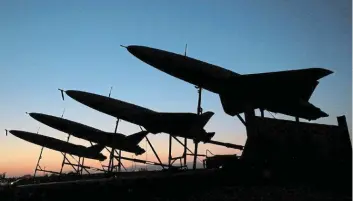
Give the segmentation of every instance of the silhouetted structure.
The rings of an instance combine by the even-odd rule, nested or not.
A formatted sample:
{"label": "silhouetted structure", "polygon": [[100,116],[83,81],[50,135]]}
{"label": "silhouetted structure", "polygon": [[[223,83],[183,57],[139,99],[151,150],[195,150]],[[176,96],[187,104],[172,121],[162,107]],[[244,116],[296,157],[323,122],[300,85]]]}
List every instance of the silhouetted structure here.
{"label": "silhouetted structure", "polygon": [[100,153],[104,147],[105,146],[99,145],[94,145],[88,148],[80,145],[77,145],[62,141],[57,139],[42,135],[28,132],[24,131],[10,130],[9,132],[15,136],[29,142],[58,151],[62,152],[63,153],[68,153],[82,157],[87,158],[89,158],[102,161],[106,159],[104,155]]}
{"label": "silhouetted structure", "polygon": [[215,132],[208,133],[203,128],[213,115],[213,112],[206,112],[199,116],[199,115],[192,113],[164,113],[158,112],[116,99],[96,94],[81,91],[71,90],[67,90],[66,94],[77,101],[87,106],[104,113],[131,123],[142,126],[148,131],[154,134],[160,133],[162,132],[170,134],[174,136],[184,137],[198,141],[209,141],[214,136]]}
{"label": "silhouetted structure", "polygon": [[234,155],[217,155],[209,157],[208,157],[204,160],[204,164],[205,168],[209,169],[220,168],[225,169],[236,170],[239,166],[239,156],[236,154],[232,154]]}
{"label": "silhouetted structure", "polygon": [[[106,158],[99,152],[106,146],[112,147],[109,166],[110,172],[114,166],[111,159],[118,158],[120,168],[121,160],[126,160],[168,167],[169,171],[149,172],[142,168],[140,173],[117,173],[118,178],[87,180],[94,177],[78,176],[86,180],[63,182],[63,178],[51,178],[52,183],[22,186],[16,189],[22,191],[37,191],[37,195],[45,193],[52,194],[57,201],[66,198],[70,192],[85,192],[86,199],[95,194],[105,195],[106,189],[111,187],[109,197],[119,195],[119,199],[123,198],[143,200],[148,196],[162,195],[166,197],[178,194],[180,201],[183,196],[197,192],[195,185],[204,192],[222,186],[255,186],[259,184],[302,182],[302,184],[311,183],[319,184],[332,183],[337,188],[351,190],[352,149],[345,117],[338,117],[338,126],[298,122],[300,118],[315,120],[329,115],[308,102],[318,84],[318,80],[332,73],[327,69],[316,68],[244,75],[240,75],[229,70],[191,58],[162,50],[141,46],[127,46],[128,51],[143,61],[162,71],[195,85],[199,92],[197,113],[161,113],[126,102],[101,95],[75,90],[69,90],[65,92],[68,96],[89,107],[117,118],[115,133],[120,119],[143,127],[147,130],[129,136],[105,132],[73,121],[39,113],[29,113],[33,118],[49,126],[82,139],[98,143],[89,148],[64,142],[56,139],[21,131],[9,131],[15,135],[28,141],[60,151],[74,154],[84,157],[102,160]],[[199,142],[211,143],[243,150],[243,146],[213,141],[214,132],[207,132],[204,128],[214,113],[210,112],[202,113],[201,100],[202,88],[219,94],[224,111],[229,115],[238,117],[246,126],[248,138],[242,156],[234,155],[217,155],[204,159],[207,170],[197,171],[184,171],[172,166],[175,161],[184,159],[184,165],[186,165],[187,150],[195,156],[193,165],[196,170],[197,149]],[[162,163],[147,136],[148,132],[155,134],[163,132],[170,134],[169,143],[169,161],[167,165]],[[144,160],[121,157],[121,150],[131,152],[139,155],[145,152],[138,144],[144,137],[148,142],[160,163],[156,163]],[[264,118],[264,110],[285,114],[296,117],[296,121],[280,120]],[[184,154],[180,157],[171,157],[172,137],[184,147]],[[193,154],[187,147],[186,139],[193,139],[196,147]],[[262,117],[257,117],[253,111],[259,107]],[[185,137],[184,144],[175,137]],[[115,154],[115,148],[120,150],[117,158]],[[239,113],[244,113],[245,120],[240,117]],[[106,177],[100,174],[97,178]]]}
{"label": "silhouetted structure", "polygon": [[117,133],[113,133],[105,132],[101,130],[66,119],[44,114],[36,113],[29,113],[30,116],[35,119],[46,125],[63,132],[70,134],[75,137],[79,138],[105,146],[111,147],[115,149],[122,150],[128,152],[134,153],[136,155],[142,155],[146,151],[138,145],[140,142],[148,133],[147,131],[143,131],[127,136],[123,134]]}
{"label": "silhouetted structure", "polygon": [[318,84],[318,80],[332,73],[332,71],[320,68],[315,68],[264,73],[243,75],[238,74],[218,66],[185,56],[153,48],[142,46],[131,45],[126,47],[129,52],[144,62],[168,74],[207,90],[219,94],[224,111],[229,115],[234,116],[249,110],[260,109],[302,118],[310,120],[315,120],[322,117],[327,117],[328,115],[315,106],[308,102],[314,90]]}
{"label": "silhouetted structure", "polygon": [[348,130],[344,117],[338,117],[339,126],[289,121],[276,119],[256,117],[249,118],[247,122],[250,126],[247,129],[248,138],[241,159],[245,163],[250,164],[251,166],[260,170],[267,170],[271,172],[273,177],[279,177],[285,180],[295,179],[310,180],[324,179],[327,181],[334,179],[339,179],[351,182],[352,174],[352,148]]}

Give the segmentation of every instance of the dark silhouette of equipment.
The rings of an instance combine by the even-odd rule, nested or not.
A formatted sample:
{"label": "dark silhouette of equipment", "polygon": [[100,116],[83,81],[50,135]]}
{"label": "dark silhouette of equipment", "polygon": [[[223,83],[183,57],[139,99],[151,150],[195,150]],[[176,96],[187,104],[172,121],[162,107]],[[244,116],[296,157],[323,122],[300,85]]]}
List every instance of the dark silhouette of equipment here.
{"label": "dark silhouette of equipment", "polygon": [[42,135],[28,132],[24,131],[12,130],[8,131],[15,136],[29,142],[55,150],[64,153],[68,153],[82,157],[89,158],[102,161],[106,159],[104,155],[100,153],[104,147],[100,145],[94,145],[88,148],[80,145],[77,145],[62,141],[57,139]]}
{"label": "dark silhouette of equipment", "polygon": [[146,151],[137,145],[141,142],[140,141],[149,133],[146,131],[142,131],[128,136],[118,133],[110,133],[76,122],[66,119],[57,117],[50,115],[38,113],[28,113],[31,117],[44,124],[58,130],[79,138],[86,140],[116,149],[121,150],[139,155],[143,154]]}
{"label": "dark silhouette of equipment", "polygon": [[75,100],[89,107],[109,115],[143,127],[151,133],[156,134],[164,132],[175,136],[182,137],[198,141],[208,142],[215,134],[214,132],[206,132],[203,128],[214,114],[213,112],[206,112],[201,115],[198,115],[194,113],[172,113],[158,112],[126,102],[108,97],[92,93],[74,90],[67,90],[66,94]]}
{"label": "dark silhouette of equipment", "polygon": [[241,75],[221,67],[188,57],[167,51],[143,46],[132,45],[125,47],[129,52],[142,61],[170,75],[212,92],[219,94],[224,111],[229,115],[234,116],[252,109],[260,109],[284,114],[309,120],[314,120],[328,116],[327,114],[308,102],[313,92],[318,84],[318,80],[332,73],[332,71],[321,68],[314,68],[264,73]]}

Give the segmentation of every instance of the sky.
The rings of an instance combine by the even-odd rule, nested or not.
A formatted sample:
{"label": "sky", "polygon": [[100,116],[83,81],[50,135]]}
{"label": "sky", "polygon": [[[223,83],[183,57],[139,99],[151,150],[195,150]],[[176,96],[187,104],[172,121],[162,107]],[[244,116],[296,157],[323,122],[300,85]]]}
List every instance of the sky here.
{"label": "sky", "polygon": [[[60,116],[65,108],[64,117],[82,123],[113,133],[115,125],[115,119],[84,106],[68,97],[63,101],[57,88],[82,90],[104,95],[108,95],[112,86],[112,97],[162,112],[196,112],[197,100],[197,91],[192,85],[154,69],[136,58],[119,45],[143,45],[183,54],[186,43],[188,46],[187,55],[191,57],[224,67],[240,74],[257,73],[314,67],[323,67],[335,72],[321,80],[310,101],[331,116],[315,122],[337,125],[336,116],[346,115],[351,134],[352,122],[352,6],[349,0],[332,1],[326,0],[295,0],[277,1],[271,0],[235,1],[187,0],[173,1],[152,0],[148,1],[87,1],[1,0],[0,5],[0,72],[2,79],[0,90],[0,130],[13,129],[37,132],[38,128],[41,134],[65,140],[67,135],[41,124],[27,115],[25,112],[38,112]],[[32,174],[41,148],[13,136],[0,135],[0,171],[12,176]],[[205,128],[216,133],[214,140],[244,145],[246,139],[245,128],[239,120],[224,113],[218,95],[204,90],[202,104],[203,110],[216,112]],[[61,165],[62,157],[60,153],[45,149],[40,165],[48,170],[58,170]],[[162,159],[166,162],[168,153],[168,136],[164,134],[148,136]],[[199,153],[205,153],[207,148],[216,154],[227,154],[240,152],[227,148],[200,144]],[[128,135],[140,130],[138,126],[125,122],[120,122],[118,131]],[[139,158],[156,161],[149,146],[146,153]],[[173,156],[181,155],[183,147],[174,145]],[[72,139],[73,143],[88,145],[84,140]],[[89,161],[90,165],[99,167],[99,162]],[[147,143],[143,140],[140,145],[145,148]],[[289,118],[277,114],[277,118]],[[131,156],[128,152],[123,156]],[[127,161],[126,167],[132,163]]]}

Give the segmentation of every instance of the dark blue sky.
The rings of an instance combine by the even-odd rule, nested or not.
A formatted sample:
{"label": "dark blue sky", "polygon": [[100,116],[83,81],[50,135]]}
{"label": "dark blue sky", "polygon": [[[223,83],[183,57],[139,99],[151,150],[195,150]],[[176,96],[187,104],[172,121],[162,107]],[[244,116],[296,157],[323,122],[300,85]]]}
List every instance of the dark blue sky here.
{"label": "dark blue sky", "polygon": [[[323,67],[331,70],[335,73],[322,79],[310,101],[332,116],[318,121],[322,123],[336,124],[336,116],[346,115],[351,128],[352,80],[352,26],[351,1],[345,0],[335,1],[331,0],[253,1],[213,1],[209,0],[177,1],[73,1],[32,1],[2,0],[0,4],[0,70],[2,77],[0,107],[0,128],[23,129],[35,131],[39,124],[24,113],[32,111],[58,115],[66,108],[66,117],[105,130],[113,130],[114,119],[83,106],[69,98],[62,102],[57,88],[86,90],[91,92],[108,95],[110,87],[113,86],[113,97],[161,111],[180,111],[185,112],[196,111],[197,97],[196,89],[191,85],[160,72],[135,58],[119,45],[145,45],[183,54],[185,43],[188,44],[188,56],[218,65],[242,74],[314,67]],[[245,139],[245,132],[240,122],[224,114],[218,95],[204,91],[203,107],[216,113],[206,128],[217,132],[215,139],[243,143]],[[10,144],[20,140],[0,137],[0,149],[12,150]],[[120,127],[127,134],[137,131],[139,127],[127,124]],[[62,139],[67,137],[47,127],[43,134],[52,135]]]}

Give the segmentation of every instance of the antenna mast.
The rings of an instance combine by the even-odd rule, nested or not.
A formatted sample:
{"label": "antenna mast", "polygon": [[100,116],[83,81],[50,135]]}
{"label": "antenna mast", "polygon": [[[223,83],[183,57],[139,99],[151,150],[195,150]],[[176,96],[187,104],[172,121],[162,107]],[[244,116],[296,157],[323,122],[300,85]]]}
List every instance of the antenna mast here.
{"label": "antenna mast", "polygon": [[184,55],[186,58],[187,50],[187,43],[185,46],[185,50]]}

